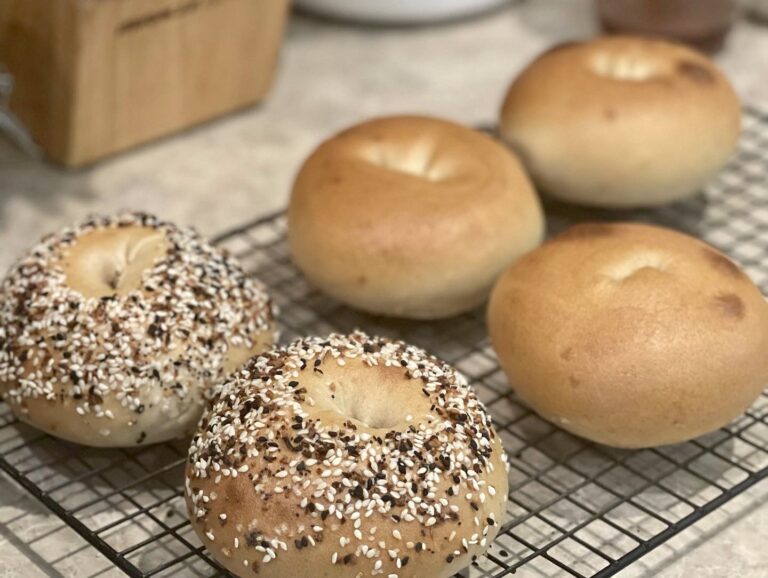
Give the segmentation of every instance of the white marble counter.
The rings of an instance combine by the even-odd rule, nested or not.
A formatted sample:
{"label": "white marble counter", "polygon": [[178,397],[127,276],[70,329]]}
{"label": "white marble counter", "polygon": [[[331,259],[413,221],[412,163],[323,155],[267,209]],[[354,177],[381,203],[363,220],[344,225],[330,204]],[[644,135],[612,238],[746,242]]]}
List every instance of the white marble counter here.
{"label": "white marble counter", "polygon": [[[506,85],[523,64],[544,47],[563,39],[589,35],[594,29],[585,0],[538,1],[515,6],[471,21],[430,28],[398,29],[354,28],[295,16],[291,23],[274,90],[263,105],[123,155],[85,170],[68,173],[26,158],[0,137],[0,269],[5,269],[20,251],[34,242],[41,234],[82,218],[87,213],[125,208],[147,210],[213,234],[284,205],[295,169],[314,144],[333,131],[368,116],[398,112],[425,112],[472,124],[493,122]],[[765,577],[768,571],[768,484],[762,483],[620,574],[624,577]],[[31,498],[4,478],[0,478],[0,578],[115,576],[122,574]],[[768,106],[768,29],[745,23],[738,25],[726,49],[718,58],[746,101]]]}

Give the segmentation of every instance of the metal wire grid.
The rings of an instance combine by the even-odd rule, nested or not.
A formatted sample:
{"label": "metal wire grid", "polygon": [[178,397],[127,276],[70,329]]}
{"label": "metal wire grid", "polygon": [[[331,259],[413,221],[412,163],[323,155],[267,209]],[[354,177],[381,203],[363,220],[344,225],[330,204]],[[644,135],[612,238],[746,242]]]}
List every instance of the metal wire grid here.
{"label": "metal wire grid", "polygon": [[[604,577],[614,574],[749,487],[768,477],[768,390],[749,411],[727,428],[684,444],[640,451],[622,451],[595,445],[565,433],[527,410],[510,393],[487,339],[481,310],[449,320],[431,323],[406,323],[364,315],[343,307],[309,287],[292,265],[286,251],[284,217],[279,213],[224,234],[217,240],[240,258],[246,268],[267,284],[280,306],[284,338],[363,328],[370,332],[406,339],[453,363],[471,379],[492,414],[511,460],[508,521],[487,555],[479,559],[468,572],[470,576],[496,577],[510,575],[523,566],[530,575],[549,576]],[[16,421],[5,406],[0,404],[0,467],[130,576],[226,576],[205,553],[186,519],[181,489],[186,446],[183,441],[129,450],[86,449],[56,440]],[[691,201],[658,209],[622,213],[620,218],[661,223],[696,234],[724,250],[746,268],[764,292],[768,294],[768,115],[751,109],[745,116],[745,130],[739,154],[703,195]],[[578,210],[557,204],[547,206],[551,233],[581,219],[617,219],[617,213]]]}

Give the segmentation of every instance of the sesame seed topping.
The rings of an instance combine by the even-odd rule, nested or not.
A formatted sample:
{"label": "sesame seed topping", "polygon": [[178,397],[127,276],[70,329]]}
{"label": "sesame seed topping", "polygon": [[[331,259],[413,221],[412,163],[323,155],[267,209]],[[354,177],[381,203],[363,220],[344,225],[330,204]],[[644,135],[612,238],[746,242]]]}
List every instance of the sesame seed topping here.
{"label": "sesame seed topping", "polygon": [[[429,540],[421,542],[426,528],[460,522],[459,512],[468,508],[478,488],[485,489],[496,450],[491,419],[464,377],[451,367],[417,348],[401,342],[357,333],[306,338],[283,347],[276,347],[253,359],[217,387],[189,451],[187,495],[193,506],[204,510],[195,523],[204,526],[206,517],[205,497],[228,492],[222,487],[233,481],[225,476],[217,481],[216,473],[233,469],[248,477],[256,499],[267,508],[296,509],[279,528],[280,534],[291,538],[287,546],[300,550],[314,547],[329,531],[337,548],[331,555],[331,564],[355,565],[356,570],[385,575],[408,564],[410,555],[444,556]],[[390,428],[371,428],[342,414],[339,419],[326,419],[310,401],[319,380],[330,379],[330,364],[340,373],[363,367],[365,371],[395,370],[414,386],[414,395],[426,395],[431,412]],[[250,529],[242,531],[248,547],[255,548],[277,536],[277,529],[258,529],[260,512],[254,511]],[[484,506],[473,503],[483,519],[489,516]]]}
{"label": "sesame seed topping", "polygon": [[[192,396],[200,407],[210,385],[226,377],[223,365],[230,347],[252,345],[254,338],[270,328],[274,311],[262,285],[248,277],[233,258],[204,241],[195,231],[180,228],[146,214],[131,213],[108,217],[93,217],[77,226],[46,237],[14,265],[0,287],[0,383],[8,384],[6,401],[22,413],[31,399],[71,399],[77,415],[123,422],[142,430],[130,438],[140,445],[148,435],[141,416],[156,405],[163,412],[173,416],[175,405]],[[123,294],[117,293],[100,297],[89,297],[70,287],[64,265],[67,255],[85,236],[100,230],[118,230],[129,226],[161,231],[168,246],[164,254],[142,272],[138,287]],[[121,428],[110,422],[110,429],[98,428],[111,436]],[[101,274],[94,265],[94,276]]]}

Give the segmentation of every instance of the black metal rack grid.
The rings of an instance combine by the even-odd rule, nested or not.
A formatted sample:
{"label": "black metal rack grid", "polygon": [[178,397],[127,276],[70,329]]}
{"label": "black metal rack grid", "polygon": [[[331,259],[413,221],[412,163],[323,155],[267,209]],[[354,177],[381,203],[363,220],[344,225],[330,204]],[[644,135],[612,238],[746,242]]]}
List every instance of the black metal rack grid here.
{"label": "black metal rack grid", "polygon": [[[487,340],[482,310],[434,323],[396,321],[364,315],[343,307],[309,287],[291,263],[286,250],[284,217],[278,213],[219,236],[218,241],[239,257],[246,268],[267,284],[280,306],[283,339],[359,328],[413,342],[454,364],[469,377],[492,414],[511,459],[508,520],[489,552],[469,569],[469,576],[505,577],[523,566],[533,575],[550,576],[604,577],[614,574],[749,487],[768,477],[768,390],[748,412],[725,429],[683,444],[639,451],[623,451],[595,445],[565,433],[527,410],[510,392]],[[87,449],[56,440],[15,421],[5,405],[0,405],[0,467],[130,576],[226,576],[206,554],[186,520],[182,494],[182,470],[186,449],[184,441],[128,450]],[[768,115],[751,109],[745,116],[745,129],[740,152],[701,197],[664,208],[620,213],[579,210],[556,204],[546,206],[551,234],[580,219],[627,219],[654,222],[685,230],[717,245],[745,267],[764,292],[768,294]]]}

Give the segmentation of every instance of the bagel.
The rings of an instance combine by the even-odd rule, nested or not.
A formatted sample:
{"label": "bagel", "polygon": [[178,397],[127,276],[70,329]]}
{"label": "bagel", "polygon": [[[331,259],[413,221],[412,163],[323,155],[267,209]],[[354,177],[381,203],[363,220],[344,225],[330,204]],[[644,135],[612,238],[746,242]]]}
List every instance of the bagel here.
{"label": "bagel", "polygon": [[191,523],[206,547],[226,569],[238,576],[284,577],[289,576],[337,577],[382,576],[448,578],[489,547],[503,521],[508,490],[506,457],[487,412],[462,376],[446,364],[413,346],[356,332],[348,336],[333,334],[326,338],[306,338],[253,359],[219,388],[191,444],[186,475],[186,497]]}
{"label": "bagel", "polygon": [[638,448],[682,442],[718,429],[733,420],[754,402],[768,382],[768,303],[750,279],[727,257],[702,241],[678,232],[650,225],[618,223],[577,225],[521,259],[501,277],[491,296],[488,312],[489,333],[500,362],[515,393],[543,417],[580,436],[615,447]]}
{"label": "bagel", "polygon": [[501,109],[500,130],[503,139],[519,154],[540,191],[563,201],[610,208],[654,206],[690,197],[700,190],[728,160],[740,139],[740,102],[729,82],[708,57],[687,47],[666,41],[624,36],[610,36],[594,40],[562,44],[541,55],[520,74],[509,89]]}
{"label": "bagel", "polygon": [[296,178],[288,211],[288,240],[294,262],[314,285],[342,302],[365,311],[381,315],[421,319],[447,317],[479,306],[486,298],[497,275],[523,253],[541,243],[544,228],[542,212],[535,193],[516,158],[490,137],[456,124],[438,119],[412,116],[374,119],[350,128],[321,144],[304,163]]}
{"label": "bagel", "polygon": [[169,440],[192,432],[200,416],[207,389],[254,354],[262,351],[274,341],[273,314],[268,296],[261,284],[248,278],[233,259],[205,242],[194,232],[143,214],[125,214],[113,217],[95,217],[78,226],[47,237],[14,265],[0,287],[0,391],[18,418],[56,437],[91,446],[131,446]]}

